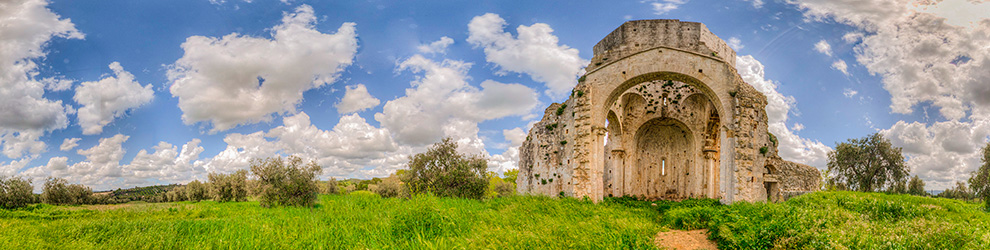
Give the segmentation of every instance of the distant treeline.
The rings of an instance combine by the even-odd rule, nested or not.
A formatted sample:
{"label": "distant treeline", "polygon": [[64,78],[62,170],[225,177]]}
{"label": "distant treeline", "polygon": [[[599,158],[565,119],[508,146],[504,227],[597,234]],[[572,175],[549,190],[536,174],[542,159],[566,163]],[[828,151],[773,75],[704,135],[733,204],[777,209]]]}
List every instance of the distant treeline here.
{"label": "distant treeline", "polygon": [[303,159],[293,156],[284,159],[280,157],[252,160],[250,168],[251,180],[247,169],[231,173],[209,173],[207,182],[194,180],[184,185],[174,184],[130,188],[94,193],[91,188],[78,184],[70,184],[63,178],[48,178],[44,184],[42,194],[32,194],[33,188],[30,181],[21,177],[0,178],[0,208],[15,208],[34,203],[45,203],[57,205],[110,204],[138,201],[149,202],[166,202],[214,200],[219,202],[245,201],[251,198],[257,199],[263,207],[282,206],[313,206],[318,194],[345,194],[357,191],[373,192],[383,197],[394,197],[407,198],[416,193],[431,193],[438,196],[477,199],[509,196],[515,194],[517,170],[506,171],[504,178],[493,172],[487,171],[487,160],[478,156],[467,156],[456,152],[457,145],[452,139],[446,138],[430,147],[426,152],[410,157],[408,168],[399,170],[385,178],[373,178],[369,180],[351,179],[338,180],[334,178],[324,181],[316,179],[323,168],[313,162],[303,163]]}

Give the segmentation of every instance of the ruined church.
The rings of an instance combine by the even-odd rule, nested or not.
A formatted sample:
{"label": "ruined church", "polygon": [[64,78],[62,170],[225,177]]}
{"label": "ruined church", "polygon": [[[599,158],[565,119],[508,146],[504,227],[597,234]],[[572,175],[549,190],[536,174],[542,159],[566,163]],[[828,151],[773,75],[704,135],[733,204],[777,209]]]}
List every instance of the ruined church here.
{"label": "ruined church", "polygon": [[633,196],[645,199],[679,200],[689,198],[716,198],[727,204],[736,201],[779,201],[791,196],[819,189],[820,175],[816,168],[783,160],[778,155],[776,137],[768,132],[767,101],[764,95],[742,80],[735,68],[736,53],[722,40],[700,23],[675,20],[639,20],[624,23],[595,45],[593,58],[568,99],[562,103],[554,103],[547,108],[541,121],[534,125],[520,148],[517,184],[519,193],[588,198],[597,202],[606,197]]}

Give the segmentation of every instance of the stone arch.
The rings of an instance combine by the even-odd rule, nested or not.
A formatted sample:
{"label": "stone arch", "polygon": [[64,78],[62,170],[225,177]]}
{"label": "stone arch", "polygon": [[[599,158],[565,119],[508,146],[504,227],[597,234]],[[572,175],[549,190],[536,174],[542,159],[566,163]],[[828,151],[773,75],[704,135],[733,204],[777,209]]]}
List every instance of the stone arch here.
{"label": "stone arch", "polygon": [[[626,129],[632,129],[631,126],[635,126],[628,121],[632,121],[644,116],[644,111],[643,111],[647,104],[646,99],[642,96],[638,94],[634,93],[626,93],[623,97],[620,104],[621,110],[621,120],[619,120],[620,124],[624,124]],[[630,133],[634,133],[636,131],[627,131]],[[608,107],[612,105],[612,103],[608,103]]]}
{"label": "stone arch", "polygon": [[622,130],[622,124],[614,111],[610,111],[607,116],[606,133],[605,153],[603,177],[602,179],[605,190],[604,194],[610,197],[615,196],[622,196],[625,189],[623,179],[624,181],[625,171],[624,165],[625,159],[625,153],[623,149],[622,139],[623,135]]}
{"label": "stone arch", "polygon": [[689,127],[682,122],[671,118],[656,118],[648,121],[639,127],[633,139],[635,143],[635,150],[632,154],[635,162],[629,167],[634,176],[629,176],[636,187],[631,190],[633,195],[637,195],[652,199],[679,199],[693,196],[690,187],[696,184],[695,177],[689,175],[698,171],[696,166],[698,153],[694,150],[695,146],[694,136]]}
{"label": "stone arch", "polygon": [[706,84],[700,80],[691,76],[675,72],[660,71],[662,72],[656,72],[643,74],[630,78],[609,91],[609,94],[600,107],[599,114],[604,115],[598,117],[604,117],[610,106],[622,97],[623,101],[627,98],[629,94],[623,95],[629,89],[641,83],[656,80],[669,80],[683,82],[697,89],[704,94],[713,105],[719,114],[723,114],[723,107],[721,101],[713,90]]}

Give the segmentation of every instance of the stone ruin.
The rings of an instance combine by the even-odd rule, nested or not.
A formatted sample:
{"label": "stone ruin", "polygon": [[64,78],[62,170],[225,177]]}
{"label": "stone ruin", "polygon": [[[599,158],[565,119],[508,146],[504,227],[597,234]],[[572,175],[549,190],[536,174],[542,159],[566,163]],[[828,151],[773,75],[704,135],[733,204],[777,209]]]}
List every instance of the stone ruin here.
{"label": "stone ruin", "polygon": [[605,197],[635,196],[644,199],[679,200],[689,198],[716,198],[727,204],[736,201],[780,201],[794,195],[819,189],[820,175],[816,168],[783,160],[778,155],[776,138],[768,132],[765,96],[743,80],[735,70],[736,54],[729,46],[700,23],[675,20],[639,20],[624,23],[594,46],[594,57],[567,101],[550,105],[541,120],[531,128],[525,142],[520,147],[518,192],[551,196],[586,197],[598,202]]}

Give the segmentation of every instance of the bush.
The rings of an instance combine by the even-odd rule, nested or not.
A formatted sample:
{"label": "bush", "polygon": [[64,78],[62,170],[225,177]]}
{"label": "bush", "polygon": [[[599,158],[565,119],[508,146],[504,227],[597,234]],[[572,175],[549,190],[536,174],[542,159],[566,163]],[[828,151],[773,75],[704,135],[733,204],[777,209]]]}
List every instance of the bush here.
{"label": "bush", "polygon": [[340,189],[339,182],[334,178],[330,178],[327,182],[323,189],[322,188],[321,193],[328,194],[339,194],[341,191],[341,187]]}
{"label": "bush", "polygon": [[7,209],[23,207],[34,202],[33,186],[31,185],[31,181],[20,177],[4,178],[0,177],[0,208],[5,208]]}
{"label": "bush", "polygon": [[493,189],[498,196],[499,197],[503,197],[510,196],[514,194],[515,194],[515,184],[510,182],[500,181],[501,182],[496,182],[493,188]]}
{"label": "bush", "polygon": [[208,189],[207,185],[203,183],[198,180],[194,180],[187,184],[185,189],[186,193],[186,198],[191,201],[197,202],[203,200],[208,199]]}
{"label": "bush", "polygon": [[[515,193],[515,189],[514,176],[512,182],[507,181],[499,177],[497,173],[493,172],[488,172],[489,188],[488,193],[486,196],[487,198],[504,197],[510,196]],[[509,173],[508,171],[505,173]]]}
{"label": "bush", "polygon": [[281,157],[252,160],[251,171],[259,177],[260,185],[260,204],[264,207],[283,206],[312,206],[316,201],[318,190],[316,175],[321,172],[321,167],[312,162],[304,166],[302,164],[302,159],[295,156],[291,156],[284,160]]}
{"label": "bush", "polygon": [[247,190],[247,170],[239,170],[234,173],[226,174],[210,173],[208,176],[210,183],[210,194],[216,201],[223,202],[234,200],[235,201],[246,201],[248,191]]}
{"label": "bush", "polygon": [[409,170],[404,176],[403,182],[406,182],[411,193],[431,193],[444,197],[454,197],[480,199],[484,197],[488,187],[488,182],[486,178],[487,161],[483,158],[478,156],[468,157],[456,152],[457,144],[450,138],[445,138],[440,142],[436,143],[423,153],[410,157]]}
{"label": "bush", "polygon": [[382,197],[388,198],[395,197],[408,197],[409,195],[408,189],[406,189],[398,176],[393,173],[390,177],[383,179],[381,183],[374,185],[374,189],[369,187],[369,190],[376,193]]}

